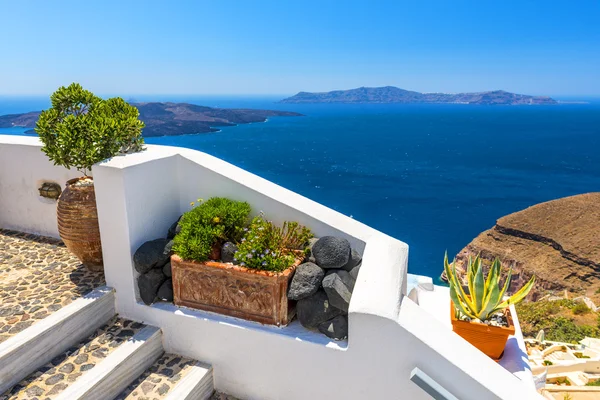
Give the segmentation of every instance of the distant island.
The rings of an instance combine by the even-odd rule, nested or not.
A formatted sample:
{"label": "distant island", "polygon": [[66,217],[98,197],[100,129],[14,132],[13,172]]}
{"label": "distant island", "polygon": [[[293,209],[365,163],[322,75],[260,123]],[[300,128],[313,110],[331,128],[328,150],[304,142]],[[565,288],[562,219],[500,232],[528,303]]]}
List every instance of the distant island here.
{"label": "distant island", "polygon": [[371,88],[365,87],[353,89],[317,93],[301,92],[293,96],[279,101],[283,103],[405,103],[444,103],[498,105],[541,105],[558,104],[557,100],[544,96],[533,96],[510,93],[502,90],[474,93],[460,93],[456,94],[436,93],[423,93],[406,90],[391,86]]}
{"label": "distant island", "polygon": [[[265,122],[268,117],[282,116],[286,117],[303,115],[298,113],[285,111],[246,109],[229,109],[200,106],[187,103],[173,103],[147,102],[145,103],[132,103],[140,111],[140,118],[146,125],[143,131],[143,136],[147,137],[179,135],[201,133],[216,132],[218,127],[231,126],[242,124],[258,122]],[[0,128],[20,127],[25,128],[33,128],[27,133],[34,133],[33,129],[41,111],[15,114],[0,116]]]}

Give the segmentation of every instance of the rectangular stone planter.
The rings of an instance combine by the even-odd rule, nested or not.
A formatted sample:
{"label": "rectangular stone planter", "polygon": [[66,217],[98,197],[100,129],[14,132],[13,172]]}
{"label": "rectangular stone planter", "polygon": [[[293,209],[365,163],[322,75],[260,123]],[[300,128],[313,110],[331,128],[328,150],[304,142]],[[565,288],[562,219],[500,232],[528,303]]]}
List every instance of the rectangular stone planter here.
{"label": "rectangular stone planter", "polygon": [[302,259],[297,259],[293,266],[279,273],[250,269],[235,265],[212,261],[200,262],[182,260],[179,256],[173,255],[171,259],[174,302],[177,305],[208,311],[271,325],[284,326],[288,324],[295,314],[295,304],[287,299],[288,286],[297,266],[301,263]]}
{"label": "rectangular stone planter", "polygon": [[456,318],[454,305],[450,301],[450,312],[453,331],[491,358],[497,361],[501,358],[509,336],[514,335],[515,330],[510,309],[507,309],[506,314],[509,327],[494,326],[476,322],[463,321]]}

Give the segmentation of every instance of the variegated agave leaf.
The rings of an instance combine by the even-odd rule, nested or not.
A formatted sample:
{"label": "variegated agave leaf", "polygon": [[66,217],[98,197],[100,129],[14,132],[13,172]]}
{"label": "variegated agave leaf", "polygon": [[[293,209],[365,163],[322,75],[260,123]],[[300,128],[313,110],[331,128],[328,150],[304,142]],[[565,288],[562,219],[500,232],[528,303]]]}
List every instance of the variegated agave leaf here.
{"label": "variegated agave leaf", "polygon": [[524,299],[533,287],[535,280],[535,276],[518,291],[507,299],[503,300],[511,282],[512,274],[512,269],[509,269],[504,285],[500,289],[501,262],[497,257],[493,262],[486,278],[484,278],[481,256],[477,255],[474,260],[469,256],[467,271],[467,283],[469,294],[465,292],[456,271],[455,262],[449,263],[446,252],[444,260],[444,267],[450,287],[450,296],[457,312],[466,316],[471,319],[488,320],[496,313],[505,309],[512,304],[516,304]]}

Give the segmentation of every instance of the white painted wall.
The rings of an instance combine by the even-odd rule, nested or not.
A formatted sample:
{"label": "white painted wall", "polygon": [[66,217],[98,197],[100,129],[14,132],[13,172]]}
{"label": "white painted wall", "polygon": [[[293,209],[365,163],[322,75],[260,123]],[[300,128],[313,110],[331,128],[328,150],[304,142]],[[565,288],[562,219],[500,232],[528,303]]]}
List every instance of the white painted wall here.
{"label": "white painted wall", "polygon": [[10,135],[0,135],[0,228],[10,229],[59,238],[56,216],[56,201],[41,197],[38,190],[44,181],[57,183],[64,189],[65,185],[68,180],[81,175],[77,170],[70,170],[54,165],[40,149],[41,143],[37,137],[30,137]]}
{"label": "white painted wall", "polygon": [[555,374],[573,372],[580,371],[593,374],[600,374],[600,361],[596,360],[577,359],[577,361],[565,361],[564,364],[557,364],[546,366],[541,366],[533,368],[532,371],[535,374],[540,374],[546,371],[549,374]]}
{"label": "white painted wall", "polygon": [[[420,368],[461,399],[531,399],[539,397],[516,377],[475,349],[406,297],[406,275],[408,247],[403,243],[312,201],[204,153],[171,147],[149,146],[145,152],[111,160],[95,167],[95,179],[107,283],[117,291],[117,309],[123,316],[161,327],[166,350],[191,357],[214,365],[215,388],[245,399],[353,399],[376,398],[429,399],[428,395],[410,381],[408,376],[414,367]],[[148,307],[138,301],[135,286],[137,276],[132,264],[132,255],[143,242],[165,236],[169,225],[199,197],[206,199],[213,196],[224,196],[250,202],[255,213],[262,209],[274,221],[295,220],[310,227],[319,236],[331,234],[345,237],[363,253],[363,263],[350,307],[350,338],[348,342],[336,343],[317,333],[305,331],[297,322],[286,328],[274,328],[206,312],[182,308],[162,303]]]}
{"label": "white painted wall", "polygon": [[[532,399],[540,397],[516,377],[475,349],[406,297],[407,245],[343,215],[211,156],[195,151],[170,147],[149,146],[146,152],[111,159],[93,167],[107,284],[116,289],[116,309],[122,316],[158,326],[163,330],[164,349],[213,364],[216,388],[245,399],[359,399],[372,398],[425,400],[431,398],[408,379],[412,369],[418,367],[460,399]],[[143,242],[165,236],[169,226],[181,213],[188,210],[190,201],[211,196],[225,196],[248,201],[256,212],[263,209],[274,221],[295,220],[310,227],[317,236],[332,234],[348,238],[357,249],[363,252],[363,263],[350,306],[348,342],[336,343],[317,333],[309,332],[295,322],[285,328],[277,328],[162,303],[149,307],[138,301],[132,255]],[[23,225],[34,225],[35,215],[22,213]],[[19,205],[2,199],[8,208],[4,215],[19,209]],[[33,177],[45,168],[20,174]],[[13,144],[16,152],[23,144]]]}

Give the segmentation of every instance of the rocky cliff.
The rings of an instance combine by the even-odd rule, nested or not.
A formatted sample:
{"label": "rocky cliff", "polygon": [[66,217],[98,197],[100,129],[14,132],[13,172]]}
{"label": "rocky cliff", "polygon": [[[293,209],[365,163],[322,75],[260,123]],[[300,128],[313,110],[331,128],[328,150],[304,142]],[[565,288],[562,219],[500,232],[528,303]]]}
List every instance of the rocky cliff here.
{"label": "rocky cliff", "polygon": [[534,273],[537,278],[536,284],[530,295],[531,300],[535,300],[547,294],[562,294],[566,289],[575,296],[582,295],[592,298],[597,304],[600,299],[600,252],[600,193],[589,193],[542,203],[499,219],[494,227],[482,233],[463,249],[456,257],[457,267],[463,276],[469,256],[481,254],[488,266],[495,257],[499,257],[505,266],[513,266],[513,277],[512,290],[522,286]]}

